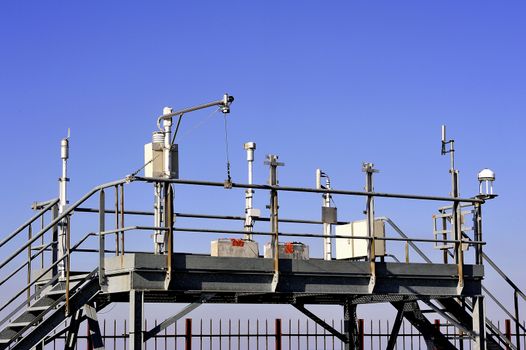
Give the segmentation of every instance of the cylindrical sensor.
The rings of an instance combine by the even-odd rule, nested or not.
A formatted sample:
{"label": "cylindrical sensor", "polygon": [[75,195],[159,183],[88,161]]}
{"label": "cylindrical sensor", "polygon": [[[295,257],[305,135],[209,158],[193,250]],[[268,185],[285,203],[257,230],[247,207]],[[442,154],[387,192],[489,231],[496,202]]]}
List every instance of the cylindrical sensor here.
{"label": "cylindrical sensor", "polygon": [[61,140],[61,158],[64,159],[68,159],[69,157],[69,140],[66,138]]}

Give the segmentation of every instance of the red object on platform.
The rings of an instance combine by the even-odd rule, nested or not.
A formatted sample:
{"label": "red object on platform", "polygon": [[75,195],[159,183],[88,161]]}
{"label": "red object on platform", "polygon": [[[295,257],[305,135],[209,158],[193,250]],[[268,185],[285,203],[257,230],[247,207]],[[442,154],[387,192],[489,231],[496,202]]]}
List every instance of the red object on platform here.
{"label": "red object on platform", "polygon": [[285,242],[284,248],[284,252],[287,254],[293,254],[294,250],[294,248],[293,243],[289,242],[287,242],[286,244]]}
{"label": "red object on platform", "polygon": [[243,247],[244,245],[244,241],[241,239],[231,239],[232,246],[234,246]]}

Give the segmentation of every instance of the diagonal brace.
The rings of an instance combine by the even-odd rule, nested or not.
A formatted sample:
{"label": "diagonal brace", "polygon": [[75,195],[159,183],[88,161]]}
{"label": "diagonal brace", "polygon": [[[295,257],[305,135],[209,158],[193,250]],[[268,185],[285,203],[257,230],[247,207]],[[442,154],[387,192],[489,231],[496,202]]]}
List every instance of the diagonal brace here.
{"label": "diagonal brace", "polygon": [[345,335],[344,335],[335,329],[317,316],[307,309],[306,309],[304,305],[294,304],[293,305],[294,307],[301,312],[314,321],[319,325],[330,333],[335,336],[342,341],[346,343],[348,340]]}
{"label": "diagonal brace", "polygon": [[105,348],[100,329],[99,323],[97,317],[96,309],[92,306],[87,303],[84,307],[84,312],[87,318],[89,329],[89,334],[93,350],[104,350]]}
{"label": "diagonal brace", "polygon": [[400,328],[403,320],[404,314],[404,313],[403,309],[398,309],[398,311],[391,332],[388,343],[386,349],[387,350],[393,350],[395,347]]}
{"label": "diagonal brace", "polygon": [[212,298],[216,294],[203,294],[200,301],[195,302],[188,305],[176,314],[159,324],[150,330],[144,333],[144,343],[150,339],[160,332],[176,322],[176,321],[180,319],[206,302]]}

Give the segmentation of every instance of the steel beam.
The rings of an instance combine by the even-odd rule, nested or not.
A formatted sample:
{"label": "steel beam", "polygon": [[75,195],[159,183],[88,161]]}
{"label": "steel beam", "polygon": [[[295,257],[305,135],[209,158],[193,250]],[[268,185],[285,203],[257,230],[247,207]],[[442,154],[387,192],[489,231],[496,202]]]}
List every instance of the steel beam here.
{"label": "steel beam", "polygon": [[338,338],[344,342],[348,342],[348,338],[343,334],[339,332],[331,326],[307,309],[306,309],[304,305],[296,304],[292,304],[295,308],[304,314],[315,322],[330,333]]}
{"label": "steel beam", "polygon": [[144,350],[144,336],[143,332],[144,316],[144,292],[132,289],[129,296],[129,326],[130,324],[129,333],[129,342],[130,350]]}
{"label": "steel beam", "polygon": [[67,329],[67,335],[64,347],[64,350],[73,350],[76,348],[78,332],[80,324],[82,321],[82,316],[83,310],[79,308],[71,317],[69,326]]}
{"label": "steel beam", "polygon": [[346,301],[343,305],[344,309],[344,332],[346,340],[344,342],[344,350],[356,350],[360,349],[360,346],[358,336],[358,332],[356,312],[357,306],[356,304],[352,304],[350,301]]}
{"label": "steel beam", "polygon": [[105,349],[100,330],[100,327],[98,322],[96,310],[92,305],[86,304],[84,307],[84,313],[86,314],[89,328],[89,335],[91,340],[92,348],[94,350],[101,350]]}
{"label": "steel beam", "polygon": [[200,306],[205,302],[211,299],[215,294],[204,294],[199,302],[195,302],[188,305],[176,314],[168,318],[164,321],[150,330],[145,332],[144,333],[144,341],[147,341],[163,330],[167,328],[186,315]]}
{"label": "steel beam", "polygon": [[456,350],[456,347],[437,329],[435,327],[422,313],[416,301],[409,302],[393,302],[392,304],[398,311],[402,310],[405,318],[421,333],[424,338],[426,345],[429,349]]}
{"label": "steel beam", "polygon": [[482,295],[477,297],[473,297],[473,314],[473,328],[474,350],[486,350],[486,326],[485,322],[486,318],[485,315],[484,298]]}
{"label": "steel beam", "polygon": [[400,328],[401,325],[403,320],[403,316],[404,314],[403,309],[398,309],[398,311],[391,332],[388,343],[386,349],[387,350],[393,350],[395,347]]}

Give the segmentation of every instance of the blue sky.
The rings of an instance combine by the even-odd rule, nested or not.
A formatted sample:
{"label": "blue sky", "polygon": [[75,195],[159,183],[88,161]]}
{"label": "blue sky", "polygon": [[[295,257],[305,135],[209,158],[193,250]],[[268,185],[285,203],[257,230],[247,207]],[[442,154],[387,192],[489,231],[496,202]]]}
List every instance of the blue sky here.
{"label": "blue sky", "polygon": [[[359,190],[364,186],[361,161],[372,161],[381,171],[376,178],[376,190],[384,192],[449,195],[448,159],[440,156],[440,124],[448,124],[448,136],[455,138],[462,195],[468,197],[477,193],[476,173],[486,166],[497,171],[496,192],[501,196],[484,207],[486,250],[524,289],[526,278],[518,263],[526,243],[523,225],[526,163],[523,156],[526,106],[526,38],[525,3],[521,1],[332,1],[136,2],[9,1],[0,3],[0,114],[2,125],[0,141],[4,166],[0,176],[2,199],[0,204],[1,232],[8,232],[30,215],[29,203],[57,195],[60,167],[58,141],[72,128],[70,173],[72,201],[97,184],[123,177],[142,165],[142,151],[164,106],[183,107],[217,99],[226,91],[236,97],[228,122],[233,181],[246,181],[243,141],[257,141],[255,181],[264,184],[268,171],[262,164],[265,153],[276,153],[286,164],[279,174],[282,185],[314,186],[314,170],[319,166],[331,175],[334,187]],[[222,116],[205,111],[189,115],[182,125],[180,143],[181,177],[221,181],[225,179],[225,154]],[[409,232],[431,238],[431,218],[436,204],[417,207],[414,203],[378,201],[377,214],[391,216]],[[184,197],[188,207],[242,213],[243,197],[239,192],[235,203],[225,208],[221,199],[199,202],[199,195]],[[291,200],[286,210],[299,218],[315,212],[307,204]],[[339,212],[343,219],[360,218],[359,203]],[[136,206],[148,207],[149,196]],[[261,209],[267,198],[259,197]],[[320,199],[312,198],[315,208]]]}

